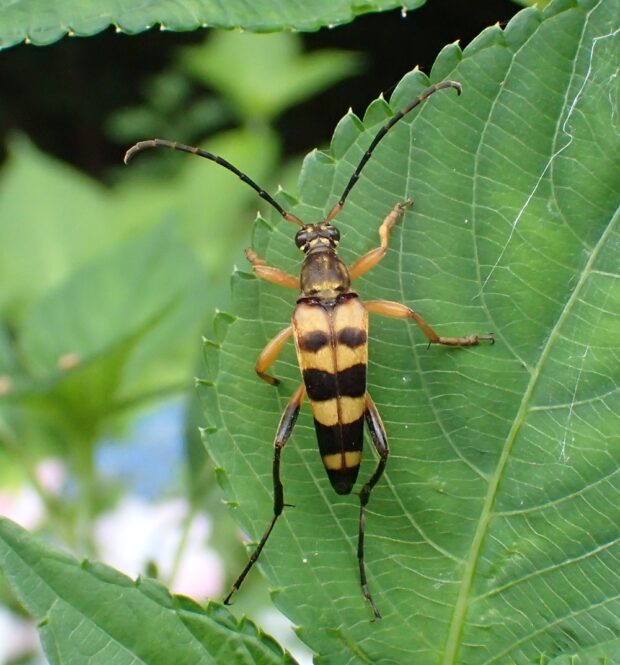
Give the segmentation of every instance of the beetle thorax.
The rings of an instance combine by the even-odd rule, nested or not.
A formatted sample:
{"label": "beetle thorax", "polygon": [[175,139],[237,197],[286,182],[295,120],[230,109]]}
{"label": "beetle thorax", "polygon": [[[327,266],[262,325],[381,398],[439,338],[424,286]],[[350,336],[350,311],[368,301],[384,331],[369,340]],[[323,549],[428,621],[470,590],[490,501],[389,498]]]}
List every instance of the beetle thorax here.
{"label": "beetle thorax", "polygon": [[338,295],[349,291],[351,282],[347,267],[333,248],[323,247],[315,251],[310,251],[306,256],[301,270],[300,279],[301,290],[304,296],[317,296],[323,298],[334,298]]}

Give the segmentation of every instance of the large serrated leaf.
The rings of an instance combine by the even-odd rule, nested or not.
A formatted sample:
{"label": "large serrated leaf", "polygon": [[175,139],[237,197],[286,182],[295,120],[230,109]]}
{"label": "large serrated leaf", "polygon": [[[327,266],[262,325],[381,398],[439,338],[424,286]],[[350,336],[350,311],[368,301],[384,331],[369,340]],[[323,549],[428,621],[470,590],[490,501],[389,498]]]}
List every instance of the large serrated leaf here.
{"label": "large serrated leaf", "polygon": [[[370,585],[384,618],[374,623],[360,593],[356,560],[358,499],[334,495],[324,474],[306,407],[282,458],[287,507],[260,559],[278,605],[300,628],[300,635],[320,654],[319,663],[402,663],[454,665],[566,662],[574,654],[614,659],[620,627],[620,473],[620,316],[619,16],[619,0],[560,1],[541,11],[525,9],[506,26],[486,29],[463,53],[452,44],[436,60],[431,79],[452,78],[463,83],[463,97],[442,91],[393,128],[377,149],[337,221],[343,232],[341,252],[347,263],[376,245],[379,222],[395,203],[412,195],[415,203],[395,231],[385,260],[355,285],[362,298],[387,298],[416,307],[443,335],[494,331],[497,345],[467,349],[428,348],[421,332],[406,323],[378,318],[371,321],[369,387],[384,420],[392,449],[387,471],[372,495],[367,522],[366,553]],[[203,391],[207,401],[208,445],[235,516],[246,531],[258,538],[270,518],[272,441],[280,414],[300,379],[292,348],[274,366],[283,383],[277,390],[257,380],[252,363],[267,340],[288,323],[296,295],[239,273],[234,282],[236,320],[218,321],[219,338],[205,348],[209,372]],[[389,104],[374,102],[361,124],[349,115],[337,128],[330,155],[314,152],[304,163],[297,214],[308,220],[320,218],[333,205],[381,122],[418,93],[428,82],[415,72],[401,82]],[[256,225],[255,248],[273,264],[293,273],[300,269],[291,225]],[[361,478],[372,472],[372,454],[367,451]]]}
{"label": "large serrated leaf", "polygon": [[204,609],[186,598],[170,595],[162,585],[151,579],[134,581],[111,568],[98,563],[80,562],[42,542],[8,520],[0,518],[0,567],[24,606],[41,623],[40,630],[46,653],[52,665],[111,665],[134,665],[138,663],[153,665],[173,665],[237,663],[248,665],[294,665],[294,660],[279,647],[275,641],[246,620],[239,622],[223,607],[217,604],[210,604]]}
{"label": "large serrated leaf", "polygon": [[56,41],[66,35],[91,36],[114,24],[119,31],[135,34],[157,25],[166,30],[185,31],[201,27],[240,28],[254,32],[270,32],[293,29],[312,32],[324,26],[333,26],[349,22],[358,15],[397,8],[414,9],[423,4],[424,0],[314,0],[302,3],[293,3],[287,0],[257,0],[251,3],[244,0],[179,0],[157,0],[146,2],[120,3],[116,0],[17,0],[0,4],[0,49],[26,40],[37,45],[45,45]]}

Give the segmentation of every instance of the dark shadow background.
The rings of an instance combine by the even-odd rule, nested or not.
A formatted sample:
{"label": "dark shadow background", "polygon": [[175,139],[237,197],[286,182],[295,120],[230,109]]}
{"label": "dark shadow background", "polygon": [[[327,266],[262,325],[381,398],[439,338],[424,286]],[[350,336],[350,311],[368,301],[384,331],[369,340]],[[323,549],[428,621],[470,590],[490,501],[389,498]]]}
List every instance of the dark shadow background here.
{"label": "dark shadow background", "polygon": [[[0,82],[2,93],[0,104],[0,158],[4,160],[6,136],[17,130],[27,133],[40,148],[101,179],[108,167],[119,164],[125,147],[109,141],[103,130],[106,117],[116,109],[143,103],[142,84],[149,75],[156,74],[169,64],[178,46],[200,42],[204,37],[204,30],[187,33],[162,32],[158,28],[135,36],[122,35],[111,29],[94,37],[84,38],[65,38],[53,45],[41,47],[22,44],[0,53]],[[428,74],[437,54],[445,44],[459,40],[462,48],[487,26],[508,21],[521,7],[508,0],[429,0],[425,6],[402,17],[400,11],[364,15],[348,25],[302,35],[307,49],[338,48],[365,52],[366,65],[361,74],[350,78],[282,116],[276,125],[285,145],[285,155],[296,155],[327,143],[337,122],[351,106],[359,115],[382,90],[387,95],[404,74],[418,64]]]}

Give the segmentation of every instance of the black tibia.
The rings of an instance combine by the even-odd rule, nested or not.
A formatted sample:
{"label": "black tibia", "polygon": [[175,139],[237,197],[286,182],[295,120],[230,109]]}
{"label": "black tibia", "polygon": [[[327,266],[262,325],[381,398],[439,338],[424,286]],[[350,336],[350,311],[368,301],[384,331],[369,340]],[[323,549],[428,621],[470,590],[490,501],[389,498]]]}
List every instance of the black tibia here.
{"label": "black tibia", "polygon": [[373,612],[374,619],[380,619],[381,615],[373,599],[368,586],[365,569],[364,556],[365,508],[370,498],[371,491],[382,476],[386,466],[389,453],[389,448],[384,426],[375,404],[370,395],[366,392],[366,404],[365,417],[373,443],[379,455],[379,461],[375,470],[370,478],[363,486],[359,494],[360,502],[360,508],[357,555],[360,574],[360,581],[363,594],[370,604]]}
{"label": "black tibia", "polygon": [[302,384],[296,391],[289,402],[281,418],[276,434],[274,445],[274,456],[272,470],[274,495],[273,516],[248,562],[232,586],[231,590],[224,600],[224,604],[229,604],[232,596],[240,587],[249,572],[257,560],[285,506],[283,487],[280,476],[280,462],[281,452],[290,437],[297,419],[305,394],[305,388]]}

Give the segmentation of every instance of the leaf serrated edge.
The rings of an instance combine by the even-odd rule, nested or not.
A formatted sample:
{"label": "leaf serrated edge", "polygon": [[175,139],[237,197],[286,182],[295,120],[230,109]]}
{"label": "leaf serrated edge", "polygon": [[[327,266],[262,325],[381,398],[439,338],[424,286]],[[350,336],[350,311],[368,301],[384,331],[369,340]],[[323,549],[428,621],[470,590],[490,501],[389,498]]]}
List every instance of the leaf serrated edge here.
{"label": "leaf serrated edge", "polygon": [[[165,610],[174,613],[185,626],[184,615],[189,614],[204,618],[242,637],[254,638],[257,644],[269,649],[275,655],[284,658],[284,662],[292,664],[296,662],[288,652],[271,636],[266,633],[251,620],[246,617],[237,618],[220,602],[211,600],[204,606],[185,596],[171,593],[160,581],[153,578],[139,577],[135,580],[106,564],[85,559],[81,560],[54,547],[48,543],[38,538],[7,518],[0,517],[0,532],[8,531],[11,539],[20,542],[26,541],[25,547],[41,550],[42,558],[52,558],[85,573],[106,584],[134,589],[151,601]],[[54,603],[39,617],[29,607],[30,603],[23,602],[23,594],[16,589],[21,602],[38,621],[41,627],[50,625],[49,612]],[[23,563],[46,584],[45,577],[35,570],[31,561],[20,557]],[[20,556],[18,550],[8,541],[7,546],[16,556]],[[58,593],[52,588],[52,594],[58,598]]]}
{"label": "leaf serrated edge", "polygon": [[177,17],[174,26],[161,19],[151,18],[139,23],[121,19],[105,12],[92,20],[93,26],[88,28],[74,25],[63,24],[60,16],[54,28],[29,31],[20,25],[4,41],[0,41],[0,50],[21,44],[33,44],[37,46],[51,45],[64,37],[88,37],[93,36],[111,27],[118,33],[133,35],[153,29],[175,32],[212,28],[231,30],[239,30],[257,33],[271,33],[288,31],[315,32],[324,27],[333,27],[349,23],[361,14],[394,10],[400,7],[403,10],[413,10],[424,4],[425,0],[403,0],[391,2],[387,5],[379,1],[367,0],[365,10],[358,2],[350,2],[347,12],[343,6],[343,16],[330,19],[327,15],[322,19],[301,19],[295,24],[282,21],[258,23],[253,25],[240,22],[227,22],[223,20],[208,20],[204,17],[188,11],[185,16]]}

